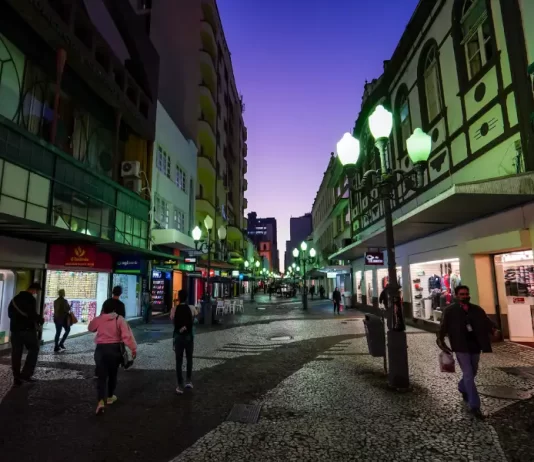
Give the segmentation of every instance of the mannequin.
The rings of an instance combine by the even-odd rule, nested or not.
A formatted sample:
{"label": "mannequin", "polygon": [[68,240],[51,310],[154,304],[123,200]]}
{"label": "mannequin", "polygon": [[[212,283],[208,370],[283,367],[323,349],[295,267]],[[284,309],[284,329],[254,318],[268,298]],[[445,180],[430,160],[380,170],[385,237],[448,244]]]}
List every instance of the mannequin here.
{"label": "mannequin", "polygon": [[434,274],[428,278],[428,290],[431,291],[434,289],[441,289],[441,277],[435,274]]}
{"label": "mannequin", "polygon": [[451,274],[450,279],[450,283],[451,291],[453,294],[455,290],[461,283],[460,271],[457,269]]}

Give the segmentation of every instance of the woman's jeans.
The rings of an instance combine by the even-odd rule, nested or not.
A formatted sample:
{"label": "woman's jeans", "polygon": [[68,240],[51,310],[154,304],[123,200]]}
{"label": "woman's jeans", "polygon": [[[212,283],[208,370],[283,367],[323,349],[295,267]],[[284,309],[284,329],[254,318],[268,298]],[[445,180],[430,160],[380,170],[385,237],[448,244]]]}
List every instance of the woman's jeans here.
{"label": "woman's jeans", "polygon": [[97,344],[94,356],[96,365],[97,385],[97,397],[98,401],[103,400],[113,396],[116,388],[118,371],[122,358],[119,342],[112,344]]}
{"label": "woman's jeans", "polygon": [[[66,319],[62,321],[55,321],[56,332],[55,337],[55,347],[56,351],[58,349],[60,345],[63,346],[69,334],[71,329],[67,319]],[[62,329],[66,330],[61,340],[61,342],[59,341],[61,334]]]}
{"label": "woman's jeans", "polygon": [[185,351],[187,363],[186,370],[186,378],[187,382],[190,382],[192,377],[193,357],[194,343],[194,339],[192,335],[179,335],[175,335],[175,345],[176,365],[176,369],[178,386],[183,387],[183,375],[182,371],[183,363],[183,356]]}

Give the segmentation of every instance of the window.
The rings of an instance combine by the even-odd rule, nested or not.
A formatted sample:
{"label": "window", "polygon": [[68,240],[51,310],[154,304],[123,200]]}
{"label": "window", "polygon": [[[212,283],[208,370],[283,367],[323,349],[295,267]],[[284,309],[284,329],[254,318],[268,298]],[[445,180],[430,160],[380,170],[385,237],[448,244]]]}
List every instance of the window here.
{"label": "window", "polygon": [[184,192],[186,192],[186,183],[187,177],[185,171],[183,170],[178,166],[176,166],[176,173],[175,182],[176,186]]}
{"label": "window", "polygon": [[407,153],[406,141],[411,135],[412,128],[411,123],[410,111],[407,86],[403,85],[398,91],[397,94],[394,115],[397,129],[396,136],[397,134],[397,139],[399,155],[399,159],[402,159]]}
{"label": "window", "polygon": [[174,210],[173,220],[174,224],[174,228],[182,232],[185,232],[185,216],[184,212],[175,207]]}
{"label": "window", "polygon": [[485,64],[494,56],[493,44],[491,32],[491,25],[486,6],[486,0],[466,0],[463,6],[461,18],[462,40],[462,45],[464,49],[466,59],[468,78],[471,79],[477,75]]}
{"label": "window", "polygon": [[156,220],[161,227],[165,229],[169,228],[169,207],[167,202],[162,198],[158,194],[155,197],[155,212]]}
{"label": "window", "polygon": [[170,160],[170,156],[164,151],[162,147],[158,145],[156,157],[156,167],[162,174],[166,175],[169,179],[171,178],[170,165],[171,164]]}
{"label": "window", "polygon": [[427,119],[428,122],[432,122],[440,113],[442,108],[441,99],[441,88],[438,63],[437,46],[432,45],[429,49],[424,58],[424,73],[423,73],[425,97],[426,101]]}

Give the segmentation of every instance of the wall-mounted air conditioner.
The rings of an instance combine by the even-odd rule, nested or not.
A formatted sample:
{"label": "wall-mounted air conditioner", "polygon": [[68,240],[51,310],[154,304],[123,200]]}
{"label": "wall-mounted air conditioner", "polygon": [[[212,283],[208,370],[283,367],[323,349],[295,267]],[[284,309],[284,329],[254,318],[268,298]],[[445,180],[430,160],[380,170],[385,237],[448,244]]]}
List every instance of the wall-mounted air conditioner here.
{"label": "wall-mounted air conditioner", "polygon": [[138,161],[123,161],[121,164],[121,177],[124,178],[134,177],[135,178],[139,178],[141,169],[140,162]]}
{"label": "wall-mounted air conditioner", "polygon": [[141,179],[137,178],[125,178],[123,181],[124,186],[128,189],[129,189],[135,193],[140,194],[142,190],[142,183]]}

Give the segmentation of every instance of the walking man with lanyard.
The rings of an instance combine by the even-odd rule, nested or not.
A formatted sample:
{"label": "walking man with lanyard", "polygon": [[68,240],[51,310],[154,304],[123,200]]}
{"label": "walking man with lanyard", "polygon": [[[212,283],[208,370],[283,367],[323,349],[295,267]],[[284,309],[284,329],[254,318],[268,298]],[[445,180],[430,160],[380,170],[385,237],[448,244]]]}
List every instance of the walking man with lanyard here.
{"label": "walking man with lanyard", "polygon": [[[480,399],[475,382],[478,369],[481,352],[488,353],[492,352],[491,341],[491,334],[496,332],[496,328],[481,307],[470,303],[470,295],[469,288],[463,284],[455,288],[456,302],[445,308],[441,322],[437,343],[442,350],[448,353],[454,352],[463,375],[458,385],[458,389],[462,396],[464,401],[468,404],[470,412],[476,417],[482,419],[483,415],[480,409]],[[445,336],[449,337],[450,349],[445,342]]]}

